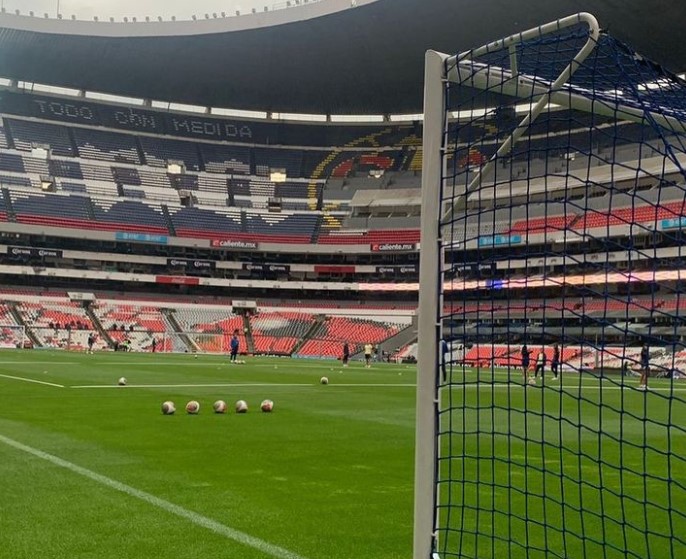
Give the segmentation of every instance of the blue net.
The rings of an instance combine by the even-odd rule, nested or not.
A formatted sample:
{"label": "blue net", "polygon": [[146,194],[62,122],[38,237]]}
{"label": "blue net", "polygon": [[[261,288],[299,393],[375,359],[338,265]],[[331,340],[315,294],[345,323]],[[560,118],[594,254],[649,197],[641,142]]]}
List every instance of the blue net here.
{"label": "blue net", "polygon": [[[459,66],[463,82],[447,82],[441,199],[445,215],[439,230],[446,256],[436,269],[442,280],[440,319],[445,343],[439,377],[437,487],[435,552],[442,558],[605,558],[660,559],[686,557],[686,428],[686,283],[686,171],[686,82],[603,33],[591,54],[547,100],[547,105],[508,151],[500,148],[530,114],[531,109],[590,38],[582,25],[473,58],[469,54],[449,60],[448,75]],[[469,87],[475,74],[506,77],[487,81],[485,88]]]}

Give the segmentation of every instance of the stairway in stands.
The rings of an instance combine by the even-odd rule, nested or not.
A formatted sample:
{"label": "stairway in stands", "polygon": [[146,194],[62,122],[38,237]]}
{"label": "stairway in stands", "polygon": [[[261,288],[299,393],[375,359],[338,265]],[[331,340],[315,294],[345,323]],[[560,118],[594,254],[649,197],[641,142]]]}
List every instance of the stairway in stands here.
{"label": "stairway in stands", "polygon": [[86,313],[90,320],[92,324],[96,329],[99,333],[103,340],[105,340],[110,348],[114,348],[114,343],[108,332],[105,330],[97,316],[92,309],[89,302],[85,302],[84,307]]}
{"label": "stairway in stands", "polygon": [[169,325],[171,325],[175,333],[179,334],[179,339],[181,339],[190,352],[198,352],[202,350],[193,339],[186,335],[182,333],[183,331],[175,316],[174,315],[174,311],[171,309],[159,309],[163,315],[168,321]]}
{"label": "stairway in stands", "polygon": [[251,356],[255,354],[255,346],[250,321],[248,315],[243,315],[243,329],[245,336],[247,347],[248,352]]}
{"label": "stairway in stands", "polygon": [[2,187],[2,194],[4,201],[5,199],[5,204],[7,215],[7,220],[11,222],[16,222],[16,213],[13,205],[12,200],[9,189]]}
{"label": "stairway in stands", "polygon": [[34,333],[26,323],[23,318],[21,314],[17,308],[17,303],[15,302],[9,301],[5,303],[9,307],[10,312],[18,324],[24,327],[24,331],[27,338],[30,339],[33,344],[33,347],[43,347],[43,345]]}
{"label": "stairway in stands", "polygon": [[171,236],[176,236],[176,231],[167,204],[161,204],[161,207],[165,222]]}
{"label": "stairway in stands", "polygon": [[304,344],[311,339],[312,336],[317,332],[324,321],[326,317],[323,315],[316,315],[314,321],[310,327],[307,331],[292,349],[291,355],[296,355]]}

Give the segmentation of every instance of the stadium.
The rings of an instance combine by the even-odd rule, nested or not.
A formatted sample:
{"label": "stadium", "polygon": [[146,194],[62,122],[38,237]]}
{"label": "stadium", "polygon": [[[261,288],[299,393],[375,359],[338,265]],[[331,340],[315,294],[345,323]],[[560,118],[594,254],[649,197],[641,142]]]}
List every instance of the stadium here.
{"label": "stadium", "polygon": [[686,194],[686,44],[679,38],[686,7],[626,0],[621,11],[605,0],[511,7],[495,1],[476,3],[436,0],[296,0],[247,12],[199,13],[188,21],[151,14],[116,20],[4,10],[0,14],[0,343],[0,440],[5,481],[0,498],[13,504],[0,538],[7,557],[220,557],[309,559],[584,558],[668,559],[686,554],[686,357],[684,261]]}

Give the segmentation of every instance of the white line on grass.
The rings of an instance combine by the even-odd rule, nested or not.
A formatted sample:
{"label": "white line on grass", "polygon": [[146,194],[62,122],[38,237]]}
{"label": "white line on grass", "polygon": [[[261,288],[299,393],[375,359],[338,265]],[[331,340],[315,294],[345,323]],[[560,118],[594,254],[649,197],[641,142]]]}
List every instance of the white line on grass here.
{"label": "white line on grass", "polygon": [[57,361],[18,361],[0,361],[0,365],[13,365],[17,366],[32,365],[76,365],[81,364],[77,362]]}
{"label": "white line on grass", "polygon": [[[120,390],[138,388],[151,389],[190,388],[227,388],[234,387],[238,388],[255,387],[275,388],[284,387],[320,387],[319,383],[195,383],[191,384],[160,384],[128,385],[124,387],[110,384],[106,385],[76,385],[68,387],[74,389],[116,389]],[[390,388],[394,387],[407,388],[416,388],[415,383],[329,383],[326,388],[340,388],[351,387]],[[597,384],[593,385],[562,385],[546,385],[550,389],[560,389],[564,391],[579,390],[609,390],[636,389],[638,385],[612,386],[603,386]],[[456,390],[477,388],[484,390],[517,390],[525,385],[515,383],[509,384],[499,384],[482,383],[478,384],[460,384],[452,385],[452,389]],[[686,387],[673,388],[669,387],[650,387],[649,391],[681,392],[686,391]],[[539,384],[532,386],[527,384],[526,388],[544,388]]]}
{"label": "white line on grass", "polygon": [[13,376],[12,375],[0,374],[0,377],[15,380],[32,383],[55,387],[61,388],[65,388],[65,386],[61,384],[54,383],[43,381],[28,378]]}
{"label": "white line on grass", "polygon": [[241,544],[255,549],[267,555],[280,559],[307,559],[302,556],[253,536],[227,526],[209,518],[160,498],[65,460],[56,456],[26,445],[0,434],[0,442],[89,479],[107,487],[133,497],[204,528]]}
{"label": "white line on grass", "polygon": [[76,385],[69,387],[75,389],[102,389],[113,388],[121,390],[135,388],[199,388],[206,387],[210,388],[225,387],[304,387],[315,386],[311,383],[281,383],[277,384],[271,383],[205,383],[195,383],[193,384],[154,384],[128,385],[124,387],[116,385]]}
{"label": "white line on grass", "polygon": [[[224,387],[267,387],[271,388],[286,387],[318,387],[320,383],[209,383],[205,384],[199,383],[193,384],[160,384],[128,385],[124,387],[116,385],[79,385],[69,386],[73,389],[116,389],[147,388],[200,388],[205,387],[209,388]],[[341,384],[329,384],[328,387],[410,387],[414,388],[416,384],[402,384],[394,383],[390,384],[376,383],[345,383]]]}

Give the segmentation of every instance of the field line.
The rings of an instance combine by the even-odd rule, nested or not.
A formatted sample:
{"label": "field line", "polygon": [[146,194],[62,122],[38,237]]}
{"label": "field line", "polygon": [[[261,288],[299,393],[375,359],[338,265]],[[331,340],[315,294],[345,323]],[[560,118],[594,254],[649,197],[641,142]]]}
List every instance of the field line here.
{"label": "field line", "polygon": [[17,366],[30,365],[76,365],[80,364],[79,362],[69,361],[30,361],[16,360],[14,361],[0,361],[0,365],[13,365]]}
{"label": "field line", "polygon": [[280,559],[307,559],[302,556],[253,536],[227,526],[200,514],[189,510],[141,490],[135,488],[53,455],[4,436],[0,434],[0,442],[9,446],[89,479],[109,488],[145,502],[151,505],[236,542],[255,549],[267,555]]}
{"label": "field line", "polygon": [[122,386],[114,385],[79,385],[69,386],[73,389],[110,389],[112,388],[122,390],[122,389],[143,388],[199,388],[206,387],[210,388],[231,387],[306,387],[315,386],[315,383],[194,383],[192,384],[143,384]]}
{"label": "field line", "polygon": [[61,384],[54,383],[43,381],[28,378],[13,376],[12,375],[0,374],[0,377],[15,380],[32,383],[55,387],[61,388],[65,388],[65,386]]}
{"label": "field line", "polygon": [[[74,389],[116,389],[120,390],[140,388],[144,389],[201,388],[244,388],[255,387],[260,388],[317,387],[321,385],[317,382],[311,383],[190,383],[168,384],[152,384],[128,385],[124,387],[112,384],[102,385],[76,385],[68,387]],[[546,388],[565,391],[582,390],[607,391],[611,390],[636,389],[637,385],[613,386],[604,386],[599,384],[579,385],[567,385],[545,384]],[[450,388],[454,390],[472,389],[477,388],[483,390],[518,390],[525,385],[517,383],[499,383],[495,384],[485,383],[454,384]],[[358,387],[383,388],[416,388],[415,383],[331,383],[327,385],[327,389]],[[674,387],[650,387],[649,391],[666,392],[681,392],[686,391],[686,387]],[[544,388],[541,384],[533,386],[526,385],[529,389]]]}
{"label": "field line", "polygon": [[[227,388],[234,387],[238,388],[251,387],[265,387],[269,388],[288,387],[317,387],[321,384],[318,381],[311,383],[213,383],[173,384],[145,384],[121,386],[109,384],[107,385],[76,385],[68,387],[74,389],[114,389],[151,388],[199,388],[206,387],[210,388],[227,387]],[[409,387],[414,388],[416,384],[382,383],[340,383],[338,384],[329,384],[328,387]]]}

